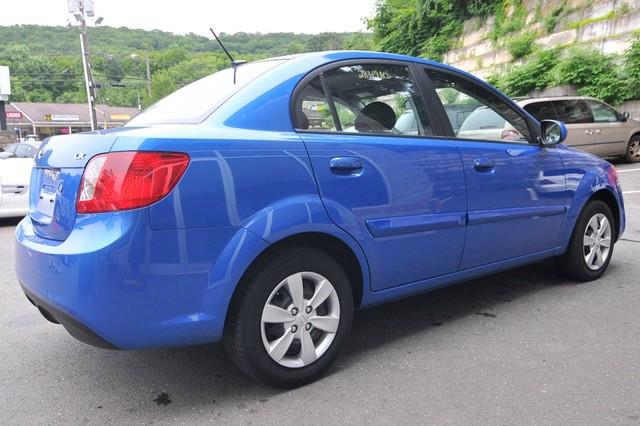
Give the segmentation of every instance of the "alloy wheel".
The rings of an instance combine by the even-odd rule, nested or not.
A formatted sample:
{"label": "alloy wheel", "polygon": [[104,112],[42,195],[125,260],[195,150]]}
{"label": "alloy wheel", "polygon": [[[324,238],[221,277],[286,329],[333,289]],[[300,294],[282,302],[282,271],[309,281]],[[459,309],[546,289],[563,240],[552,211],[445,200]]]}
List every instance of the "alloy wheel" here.
{"label": "alloy wheel", "polygon": [[612,241],[612,230],[609,221],[605,215],[601,213],[596,213],[589,221],[586,227],[583,239],[583,254],[585,262],[588,268],[595,271],[600,269],[606,262],[610,253]]}
{"label": "alloy wheel", "polygon": [[306,271],[293,274],[281,281],[271,293],[264,306],[260,322],[262,340],[266,351],[272,359],[282,366],[290,368],[301,368],[313,363],[327,351],[335,337],[340,321],[340,304],[335,288],[329,280],[320,274]]}
{"label": "alloy wheel", "polygon": [[634,140],[629,143],[628,152],[628,157],[633,160],[636,161],[640,161],[640,140]]}

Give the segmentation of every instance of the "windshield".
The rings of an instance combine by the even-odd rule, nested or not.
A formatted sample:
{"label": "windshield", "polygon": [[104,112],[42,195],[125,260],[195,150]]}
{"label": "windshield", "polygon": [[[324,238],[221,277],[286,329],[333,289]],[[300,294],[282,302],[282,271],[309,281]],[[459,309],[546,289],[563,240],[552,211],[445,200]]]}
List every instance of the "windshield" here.
{"label": "windshield", "polygon": [[176,91],[157,102],[128,122],[125,126],[141,126],[155,124],[166,124],[197,123],[201,122],[230,97],[241,88],[276,66],[284,62],[286,60],[266,60],[240,65],[236,71],[236,80],[234,85],[234,72],[232,68],[227,68],[196,81]]}
{"label": "windshield", "polygon": [[466,131],[486,129],[501,129],[505,128],[506,122],[498,113],[486,107],[480,107],[468,116],[461,126],[460,131]]}

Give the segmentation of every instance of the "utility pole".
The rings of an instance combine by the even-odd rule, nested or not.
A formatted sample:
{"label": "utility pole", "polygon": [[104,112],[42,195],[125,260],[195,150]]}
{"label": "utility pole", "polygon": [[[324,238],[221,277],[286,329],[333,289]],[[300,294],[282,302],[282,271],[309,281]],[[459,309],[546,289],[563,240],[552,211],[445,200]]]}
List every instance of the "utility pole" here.
{"label": "utility pole", "polygon": [[5,107],[5,101],[8,101],[11,91],[10,78],[10,74],[8,66],[0,66],[0,130],[7,130],[6,116]]}
{"label": "utility pole", "polygon": [[148,98],[151,99],[151,77],[150,64],[148,50],[145,57],[146,61],[146,72],[147,86]]}
{"label": "utility pole", "polygon": [[0,98],[0,130],[7,130],[6,116],[5,105],[5,101]]}
{"label": "utility pole", "polygon": [[83,66],[88,103],[92,130],[97,130],[97,118],[95,106],[96,92],[89,57],[89,48],[86,21],[86,17],[94,17],[93,0],[68,0],[69,12],[72,13],[80,25],[80,38]]}

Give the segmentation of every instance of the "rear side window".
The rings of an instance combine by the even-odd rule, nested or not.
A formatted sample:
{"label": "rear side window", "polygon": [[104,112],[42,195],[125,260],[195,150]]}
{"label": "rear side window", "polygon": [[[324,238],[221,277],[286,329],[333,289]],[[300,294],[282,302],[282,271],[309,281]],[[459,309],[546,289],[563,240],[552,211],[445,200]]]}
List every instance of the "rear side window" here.
{"label": "rear side window", "polygon": [[[295,128],[303,130],[314,129],[352,133],[411,135],[433,135],[426,111],[417,87],[412,78],[408,67],[394,64],[357,64],[344,66],[327,71],[307,84],[298,97],[295,108]],[[320,122],[314,125],[316,119]],[[329,93],[324,93],[327,88]]]}
{"label": "rear side window", "polygon": [[591,110],[583,100],[563,100],[561,101],[553,101],[554,108],[557,114],[558,120],[566,124],[593,123],[593,116]]}
{"label": "rear side window", "polygon": [[539,121],[549,119],[553,120],[557,120],[557,116],[554,108],[552,102],[536,102],[525,105],[523,108],[525,110]]}
{"label": "rear side window", "polygon": [[336,127],[334,122],[329,104],[321,83],[320,77],[316,77],[304,88],[300,95],[300,104],[296,111],[296,128],[304,130],[312,130],[335,131]]}

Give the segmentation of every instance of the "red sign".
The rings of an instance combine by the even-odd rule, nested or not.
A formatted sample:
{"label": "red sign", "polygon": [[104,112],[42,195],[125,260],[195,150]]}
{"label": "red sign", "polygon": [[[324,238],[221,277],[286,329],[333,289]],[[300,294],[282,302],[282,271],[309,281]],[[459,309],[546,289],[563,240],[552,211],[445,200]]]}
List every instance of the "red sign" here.
{"label": "red sign", "polygon": [[23,118],[23,114],[21,112],[15,111],[6,111],[5,114],[6,118],[9,119],[19,119]]}

